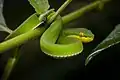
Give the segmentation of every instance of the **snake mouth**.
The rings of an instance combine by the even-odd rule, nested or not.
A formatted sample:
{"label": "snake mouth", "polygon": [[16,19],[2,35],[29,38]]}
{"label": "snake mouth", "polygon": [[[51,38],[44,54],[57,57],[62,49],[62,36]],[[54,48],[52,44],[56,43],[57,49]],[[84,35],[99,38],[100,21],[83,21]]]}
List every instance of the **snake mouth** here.
{"label": "snake mouth", "polygon": [[88,43],[92,41],[93,41],[94,38],[92,37],[79,37],[80,40],[84,43]]}

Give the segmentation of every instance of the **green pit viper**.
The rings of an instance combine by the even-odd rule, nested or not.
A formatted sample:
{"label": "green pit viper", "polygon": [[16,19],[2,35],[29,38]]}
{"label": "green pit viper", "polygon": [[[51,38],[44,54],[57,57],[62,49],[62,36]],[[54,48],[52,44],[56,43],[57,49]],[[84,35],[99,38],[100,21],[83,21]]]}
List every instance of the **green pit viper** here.
{"label": "green pit viper", "polygon": [[[82,52],[83,50],[83,46],[82,42],[83,43],[91,42],[94,38],[94,34],[89,30],[85,28],[69,28],[63,29],[63,26],[62,19],[59,14],[59,16],[50,24],[50,26],[46,28],[46,30],[42,35],[40,39],[40,45],[41,49],[44,53],[53,57],[60,57],[60,58],[64,57],[68,57],[76,55]],[[49,15],[50,15],[50,13],[54,10],[51,10],[47,11],[48,12],[41,14],[38,18],[38,15],[36,13],[32,15],[26,20],[15,30],[9,35],[6,38],[6,40],[14,37],[27,32],[30,30],[32,30],[38,27],[41,27],[41,24],[44,23],[45,18]]]}

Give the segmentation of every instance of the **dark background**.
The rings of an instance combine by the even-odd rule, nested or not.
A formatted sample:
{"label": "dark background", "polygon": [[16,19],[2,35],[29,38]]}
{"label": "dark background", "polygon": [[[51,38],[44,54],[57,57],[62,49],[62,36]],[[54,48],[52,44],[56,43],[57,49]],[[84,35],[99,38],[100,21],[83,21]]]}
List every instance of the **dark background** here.
{"label": "dark background", "polygon": [[[19,60],[12,72],[10,76],[9,80],[76,80],[76,78],[86,80],[87,78],[90,79],[106,79],[110,78],[114,80],[118,80],[116,79],[119,78],[120,73],[119,69],[120,61],[119,55],[120,44],[117,45],[107,49],[103,51],[93,59],[92,60],[85,68],[84,63],[84,62],[86,58],[95,47],[113,30],[116,25],[120,23],[120,1],[118,0],[112,0],[112,1],[106,4],[104,8],[100,11],[97,7],[89,12],[85,13],[83,16],[76,20],[66,25],[66,26],[71,27],[84,27],[90,29],[95,35],[95,39],[92,43],[84,44],[84,50],[82,54],[66,59],[53,59],[53,58],[46,55],[40,51],[39,43],[39,39],[35,40],[32,40],[25,44],[21,49],[21,55]],[[32,14],[35,12],[31,5],[29,4],[27,0],[5,0],[4,3],[4,7],[3,11],[7,26],[13,30],[17,27],[27,18]],[[94,1],[95,0],[73,0],[71,4],[61,13],[62,16],[67,14],[68,13],[78,9],[82,6]],[[13,51],[8,51],[3,54],[0,55],[0,71],[2,74],[5,65],[8,58],[11,54],[9,54]],[[50,4],[51,4],[51,8],[55,8],[56,10],[63,4],[65,0],[49,0]],[[3,32],[0,32],[0,41],[2,41],[8,34]]]}

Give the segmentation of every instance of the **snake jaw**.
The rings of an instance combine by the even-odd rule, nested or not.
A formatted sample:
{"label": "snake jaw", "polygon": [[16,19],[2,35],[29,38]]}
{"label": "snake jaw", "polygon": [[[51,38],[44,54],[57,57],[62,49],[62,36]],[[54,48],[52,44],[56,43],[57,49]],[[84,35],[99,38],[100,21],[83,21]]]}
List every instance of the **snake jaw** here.
{"label": "snake jaw", "polygon": [[80,37],[80,40],[84,43],[88,43],[92,41],[93,41],[94,38],[90,37]]}
{"label": "snake jaw", "polygon": [[93,41],[94,38],[92,37],[83,36],[85,34],[82,33],[81,35],[83,35],[81,36],[77,35],[70,35],[67,37],[71,37],[79,40],[83,42],[84,43],[88,43],[92,41]]}

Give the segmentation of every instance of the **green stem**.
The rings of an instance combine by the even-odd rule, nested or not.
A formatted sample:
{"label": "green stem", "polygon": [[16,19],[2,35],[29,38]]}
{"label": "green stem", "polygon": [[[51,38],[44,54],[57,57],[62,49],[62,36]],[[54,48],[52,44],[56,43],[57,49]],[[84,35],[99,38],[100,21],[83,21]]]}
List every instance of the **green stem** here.
{"label": "green stem", "polygon": [[13,57],[11,57],[9,58],[5,67],[4,72],[1,78],[1,80],[7,80],[10,75],[11,72],[17,62],[19,58],[19,54],[18,56],[19,52],[19,47],[18,47],[16,48],[15,48],[14,52]]}
{"label": "green stem", "polygon": [[7,80],[7,79],[9,75],[10,74],[15,62],[15,58],[10,58],[7,63],[5,68],[4,73],[2,76],[1,80]]}
{"label": "green stem", "polygon": [[[36,37],[40,36],[45,30],[45,28],[41,27],[43,28],[38,28],[34,30],[32,30],[18,36],[8,40],[1,43],[0,44],[0,53],[1,53],[14,47],[19,46],[24,43],[28,41],[30,39],[34,39]],[[63,17],[62,16],[63,22],[63,24],[69,23],[69,22],[74,20],[80,17],[81,15],[82,17],[82,14],[94,8],[100,4],[101,2],[102,1],[97,1],[95,2],[94,2],[78,10],[76,10],[76,11],[69,14]]]}
{"label": "green stem", "polygon": [[101,1],[103,0],[99,0],[97,1],[96,1],[92,3],[81,8],[63,17],[62,16],[63,22],[63,24],[66,24],[78,18],[84,14],[84,13],[89,11],[96,7],[97,6],[99,6],[99,4],[105,3],[111,0],[105,0]]}
{"label": "green stem", "polygon": [[31,39],[35,39],[34,38],[41,35],[45,30],[45,28],[38,28],[33,30],[32,30],[20,35],[13,38],[5,41],[1,43],[0,44],[0,53],[5,52],[3,51],[9,50],[9,49],[14,47],[19,46],[24,43]]}
{"label": "green stem", "polygon": [[49,24],[54,20],[55,20],[56,17],[65,9],[72,0],[67,0],[55,13],[48,21],[47,24]]}

